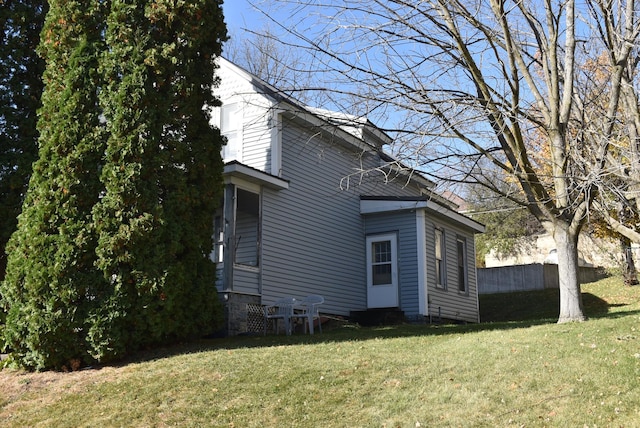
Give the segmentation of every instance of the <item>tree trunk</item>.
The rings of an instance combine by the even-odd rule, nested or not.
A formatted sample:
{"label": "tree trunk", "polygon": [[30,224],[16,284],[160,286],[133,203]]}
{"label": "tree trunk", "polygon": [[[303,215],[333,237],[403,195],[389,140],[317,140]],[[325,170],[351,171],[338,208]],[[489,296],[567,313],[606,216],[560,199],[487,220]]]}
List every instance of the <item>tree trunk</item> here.
{"label": "tree trunk", "polygon": [[621,248],[624,256],[622,263],[623,275],[625,285],[629,285],[629,286],[638,284],[637,272],[635,264],[631,247],[631,241],[623,235],[620,239]]}
{"label": "tree trunk", "polygon": [[557,249],[558,257],[559,288],[560,292],[560,310],[558,323],[572,322],[577,321],[583,321],[587,318],[584,316],[582,298],[578,274],[578,234],[570,229],[570,225],[561,223],[555,225],[554,238]]}

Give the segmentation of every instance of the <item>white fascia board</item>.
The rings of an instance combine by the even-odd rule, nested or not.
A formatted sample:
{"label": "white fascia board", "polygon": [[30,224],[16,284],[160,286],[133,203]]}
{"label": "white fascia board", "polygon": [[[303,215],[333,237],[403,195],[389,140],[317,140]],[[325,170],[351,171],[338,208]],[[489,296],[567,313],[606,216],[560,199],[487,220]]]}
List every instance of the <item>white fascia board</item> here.
{"label": "white fascia board", "polygon": [[360,200],[360,214],[370,214],[409,210],[424,209],[428,211],[444,217],[451,220],[456,223],[461,224],[471,229],[476,233],[483,233],[485,230],[485,226],[469,218],[450,209],[436,203],[427,201],[392,200]]}
{"label": "white fascia board", "polygon": [[390,212],[397,211],[412,210],[416,209],[427,208],[427,201],[390,200],[360,200],[360,214],[370,214]]}
{"label": "white fascia board", "polygon": [[280,190],[289,189],[289,182],[272,175],[262,172],[239,163],[232,163],[224,166],[224,172],[225,180],[231,180],[235,177],[237,177],[247,181],[256,183],[273,189]]}

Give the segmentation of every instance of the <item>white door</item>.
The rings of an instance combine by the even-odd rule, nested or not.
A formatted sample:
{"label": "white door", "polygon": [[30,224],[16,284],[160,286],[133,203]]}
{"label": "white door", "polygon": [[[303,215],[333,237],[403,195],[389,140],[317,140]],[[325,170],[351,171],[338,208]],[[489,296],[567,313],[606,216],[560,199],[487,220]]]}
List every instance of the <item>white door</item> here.
{"label": "white door", "polygon": [[399,307],[398,286],[397,259],[397,236],[394,232],[389,234],[370,236],[366,238],[367,252],[367,300],[368,308],[378,308]]}

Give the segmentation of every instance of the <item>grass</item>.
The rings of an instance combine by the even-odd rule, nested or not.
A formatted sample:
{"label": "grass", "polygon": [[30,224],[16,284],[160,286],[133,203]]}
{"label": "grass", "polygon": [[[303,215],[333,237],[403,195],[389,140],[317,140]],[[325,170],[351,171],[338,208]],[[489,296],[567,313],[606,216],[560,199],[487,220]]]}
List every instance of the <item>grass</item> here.
{"label": "grass", "polygon": [[335,427],[528,426],[636,426],[640,413],[640,287],[624,287],[620,278],[611,278],[583,286],[586,310],[591,319],[583,323],[557,325],[553,321],[557,315],[554,291],[482,297],[483,318],[495,321],[476,325],[407,325],[379,328],[361,328],[349,325],[314,335],[247,337],[208,340],[146,354],[122,366],[110,366],[69,373],[25,373],[8,370],[0,371],[0,427],[51,426],[61,427],[101,426]]}

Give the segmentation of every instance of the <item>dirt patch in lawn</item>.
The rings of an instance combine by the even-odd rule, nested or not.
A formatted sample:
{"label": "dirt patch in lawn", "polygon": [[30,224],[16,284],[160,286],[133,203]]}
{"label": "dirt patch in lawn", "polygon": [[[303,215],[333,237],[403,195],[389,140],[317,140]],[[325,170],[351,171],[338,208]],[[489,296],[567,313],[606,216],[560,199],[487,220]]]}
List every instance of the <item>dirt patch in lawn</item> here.
{"label": "dirt patch in lawn", "polygon": [[89,387],[99,383],[106,382],[116,377],[123,368],[111,367],[96,369],[87,369],[79,371],[66,373],[49,371],[45,372],[32,373],[19,370],[7,369],[0,370],[0,382],[2,386],[0,394],[0,421],[10,417],[12,413],[26,406],[46,406],[58,400],[66,394],[84,391]]}

